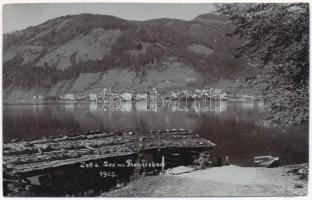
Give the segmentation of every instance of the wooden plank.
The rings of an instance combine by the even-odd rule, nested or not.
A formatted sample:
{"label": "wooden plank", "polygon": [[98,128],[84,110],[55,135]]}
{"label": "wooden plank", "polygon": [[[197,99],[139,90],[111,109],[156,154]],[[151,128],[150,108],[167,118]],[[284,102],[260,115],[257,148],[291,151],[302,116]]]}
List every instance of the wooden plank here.
{"label": "wooden plank", "polygon": [[210,149],[214,148],[215,144],[189,131],[182,129],[174,129],[172,130],[162,130],[151,132],[129,132],[109,133],[98,130],[86,132],[80,135],[78,134],[70,136],[58,137],[53,138],[36,140],[28,142],[24,141],[4,144],[3,149],[3,156],[4,172],[10,175],[28,173],[32,171],[41,170],[75,164],[88,161],[136,154],[143,151],[156,149],[191,148],[203,148]]}

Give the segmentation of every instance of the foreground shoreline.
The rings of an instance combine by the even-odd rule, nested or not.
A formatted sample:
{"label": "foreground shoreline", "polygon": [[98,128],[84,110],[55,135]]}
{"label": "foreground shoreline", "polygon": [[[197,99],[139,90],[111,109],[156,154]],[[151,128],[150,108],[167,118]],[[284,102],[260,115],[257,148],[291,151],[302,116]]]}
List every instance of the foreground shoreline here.
{"label": "foreground shoreline", "polygon": [[246,167],[241,167],[233,165],[220,167],[216,167],[193,171],[176,175],[143,176],[137,179],[122,188],[102,194],[102,196],[109,197],[198,197],[221,196],[304,196],[308,194],[308,177],[302,177],[300,174],[302,169],[308,169],[308,163],[302,163],[304,164],[291,165],[274,168]]}
{"label": "foreground shoreline", "polygon": [[[183,163],[191,163],[194,156],[196,156],[201,152],[208,152],[214,149],[216,145],[210,141],[190,131],[183,129],[165,129],[167,130],[149,131],[123,132],[107,132],[103,130],[88,131],[68,136],[53,137],[29,141],[14,141],[10,143],[4,143],[3,152],[3,173],[6,178],[4,185],[5,196],[49,196],[53,195],[62,196],[79,196],[100,194],[104,191],[115,188],[121,182],[124,184],[128,183],[133,175],[142,168],[152,174],[158,173],[164,166],[164,157],[172,155],[177,155],[183,159]],[[143,159],[146,165],[142,166],[132,165],[134,163],[143,164]],[[167,161],[168,166],[176,166],[173,162]]]}

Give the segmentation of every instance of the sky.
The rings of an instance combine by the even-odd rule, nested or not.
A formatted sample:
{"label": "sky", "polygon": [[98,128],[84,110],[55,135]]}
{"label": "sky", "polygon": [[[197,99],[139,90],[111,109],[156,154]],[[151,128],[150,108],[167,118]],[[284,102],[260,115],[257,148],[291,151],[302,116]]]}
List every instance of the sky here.
{"label": "sky", "polygon": [[6,33],[32,26],[40,24],[50,19],[66,15],[71,15],[83,13],[87,13],[108,15],[112,15],[121,18],[131,20],[140,20],[138,21],[160,18],[174,18],[186,20],[190,20],[201,14],[212,12],[216,8],[211,4],[207,3],[203,4],[172,4],[132,3],[52,3],[38,4],[29,4],[8,4],[3,6],[3,31]]}

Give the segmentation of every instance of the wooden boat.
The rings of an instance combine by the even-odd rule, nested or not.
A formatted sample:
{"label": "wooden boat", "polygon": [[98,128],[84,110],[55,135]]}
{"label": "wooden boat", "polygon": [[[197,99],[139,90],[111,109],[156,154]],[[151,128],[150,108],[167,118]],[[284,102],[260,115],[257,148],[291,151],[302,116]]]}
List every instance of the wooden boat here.
{"label": "wooden boat", "polygon": [[279,165],[279,157],[274,157],[270,155],[268,156],[260,156],[254,157],[254,164],[259,167],[268,167],[266,168],[278,167]]}

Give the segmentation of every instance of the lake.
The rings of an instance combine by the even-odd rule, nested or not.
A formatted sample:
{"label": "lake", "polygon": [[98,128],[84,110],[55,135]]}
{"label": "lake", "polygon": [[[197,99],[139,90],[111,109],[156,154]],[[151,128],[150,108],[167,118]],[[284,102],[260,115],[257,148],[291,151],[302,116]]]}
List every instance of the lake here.
{"label": "lake", "polygon": [[29,140],[52,136],[68,135],[90,130],[102,129],[106,131],[148,131],[152,130],[180,128],[188,129],[208,139],[217,144],[217,147],[212,155],[213,158],[229,156],[232,163],[244,166],[248,166],[252,165],[253,157],[263,155],[279,156],[283,164],[291,164],[308,162],[308,125],[302,125],[297,127],[293,127],[285,130],[264,128],[256,126],[255,122],[264,117],[263,102],[222,102],[215,101],[207,108],[203,102],[191,102],[183,103],[179,106],[179,110],[175,104],[170,105],[166,104],[162,109],[149,109],[146,112],[146,108],[155,108],[155,105],[138,104],[129,102],[123,102],[116,110],[106,109],[108,110],[98,109],[94,104],[85,102],[69,103],[52,103],[25,105],[3,105],[3,138],[5,142],[11,141],[12,139]]}

